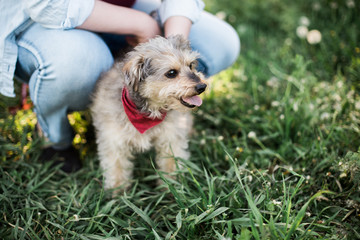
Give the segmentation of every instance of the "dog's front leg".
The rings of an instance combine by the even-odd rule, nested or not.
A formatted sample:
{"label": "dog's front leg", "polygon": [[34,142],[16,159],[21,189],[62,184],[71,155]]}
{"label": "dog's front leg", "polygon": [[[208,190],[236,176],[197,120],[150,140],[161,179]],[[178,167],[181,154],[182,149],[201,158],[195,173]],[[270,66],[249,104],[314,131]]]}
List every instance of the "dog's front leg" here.
{"label": "dog's front leg", "polygon": [[[176,163],[175,158],[181,158],[187,160],[190,155],[187,149],[188,145],[187,138],[184,136],[180,136],[177,133],[176,136],[172,136],[168,138],[164,138],[162,135],[156,142],[155,148],[157,153],[156,157],[156,161],[159,169],[164,172],[169,173],[173,173],[176,169]],[[181,164],[177,165],[181,168]]]}
{"label": "dog's front leg", "polygon": [[[131,161],[132,155],[129,149],[125,148],[112,149],[106,148],[108,149],[101,149],[101,143],[99,146],[100,162],[101,166],[104,171],[105,182],[104,185],[105,189],[109,189],[121,187],[121,189],[126,190],[130,185],[130,181],[132,176],[133,168],[133,164]],[[118,188],[117,192],[121,190]]]}

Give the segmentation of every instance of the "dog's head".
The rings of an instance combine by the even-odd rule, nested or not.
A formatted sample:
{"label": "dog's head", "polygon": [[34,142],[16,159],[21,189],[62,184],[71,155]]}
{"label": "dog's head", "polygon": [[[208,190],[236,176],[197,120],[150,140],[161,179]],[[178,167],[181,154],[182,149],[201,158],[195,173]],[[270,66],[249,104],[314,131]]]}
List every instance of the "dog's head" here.
{"label": "dog's head", "polygon": [[204,80],[204,76],[196,70],[198,54],[191,50],[189,42],[180,36],[174,36],[167,39],[161,37],[157,37],[145,43],[139,45],[132,51],[127,54],[124,65],[122,69],[125,75],[125,83],[127,87],[132,93],[140,98],[146,103],[143,110],[150,111],[167,111],[172,109],[183,110],[193,108],[201,105],[202,101],[198,95],[205,91],[207,85]]}

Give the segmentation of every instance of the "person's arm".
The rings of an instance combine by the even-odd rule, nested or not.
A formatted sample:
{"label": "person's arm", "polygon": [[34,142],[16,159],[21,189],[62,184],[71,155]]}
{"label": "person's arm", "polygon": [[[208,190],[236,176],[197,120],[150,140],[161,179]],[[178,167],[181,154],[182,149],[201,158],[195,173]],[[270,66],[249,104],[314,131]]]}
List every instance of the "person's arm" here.
{"label": "person's arm", "polygon": [[161,35],[161,31],[156,21],[145,13],[135,10],[128,8],[113,5],[102,1],[96,0],[92,11],[89,17],[79,26],[77,28],[98,32],[114,33],[115,34],[132,35],[135,37],[131,42],[132,45],[136,45],[138,43],[145,42],[149,39],[157,35]]}
{"label": "person's arm", "polygon": [[158,12],[162,24],[164,28],[164,33],[165,37],[169,37],[171,35],[181,34],[185,37],[188,37],[192,24],[199,20],[204,7],[204,4],[202,0],[163,0]]}
{"label": "person's arm", "polygon": [[188,38],[188,37],[192,23],[190,19],[186,17],[180,16],[173,16],[169,18],[168,18],[165,23],[164,26],[164,33],[166,38],[172,35],[176,35],[179,34],[186,38]]}

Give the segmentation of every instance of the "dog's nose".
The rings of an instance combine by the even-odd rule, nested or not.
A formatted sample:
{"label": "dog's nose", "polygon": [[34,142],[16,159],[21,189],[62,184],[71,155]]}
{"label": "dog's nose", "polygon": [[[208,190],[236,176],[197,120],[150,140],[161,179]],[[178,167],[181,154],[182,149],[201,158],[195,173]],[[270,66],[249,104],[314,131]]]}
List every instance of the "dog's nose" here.
{"label": "dog's nose", "polygon": [[201,84],[197,84],[195,87],[196,92],[199,94],[200,94],[205,91],[205,90],[207,86],[205,83],[199,83]]}

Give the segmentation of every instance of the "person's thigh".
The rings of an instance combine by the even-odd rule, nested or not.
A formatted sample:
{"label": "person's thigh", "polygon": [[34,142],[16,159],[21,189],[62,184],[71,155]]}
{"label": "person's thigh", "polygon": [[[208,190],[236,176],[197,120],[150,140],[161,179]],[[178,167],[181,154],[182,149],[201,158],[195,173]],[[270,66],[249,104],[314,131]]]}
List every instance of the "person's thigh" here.
{"label": "person's thigh", "polygon": [[71,138],[70,128],[66,116],[67,112],[86,109],[90,101],[90,96],[95,84],[101,73],[108,70],[113,65],[113,59],[108,48],[102,39],[95,34],[87,31],[74,29],[72,30],[64,30],[46,29],[37,24],[34,24],[16,39],[19,47],[18,61],[15,74],[29,83],[30,96],[34,104],[37,115],[41,126],[51,141],[59,144],[69,141]]}
{"label": "person's thigh", "polygon": [[[108,48],[101,38],[95,34],[87,31],[74,29],[72,30],[56,30],[44,28],[35,23],[31,28],[18,38],[19,52],[16,73],[23,77],[27,77],[32,80],[31,85],[33,90],[37,89],[36,94],[42,94],[44,98],[53,99],[54,102],[67,102],[71,110],[76,110],[83,109],[89,103],[89,95],[93,89],[94,85],[102,72],[106,71],[113,65],[113,59]],[[32,96],[34,100],[40,96]],[[32,76],[35,72],[36,76]]]}
{"label": "person's thigh", "polygon": [[205,65],[205,69],[204,71],[207,76],[211,76],[232,65],[236,60],[240,51],[240,41],[237,33],[229,24],[206,12],[202,12],[201,18],[197,22],[193,24],[190,33],[189,38],[192,48],[200,53],[200,57],[199,62]]}

